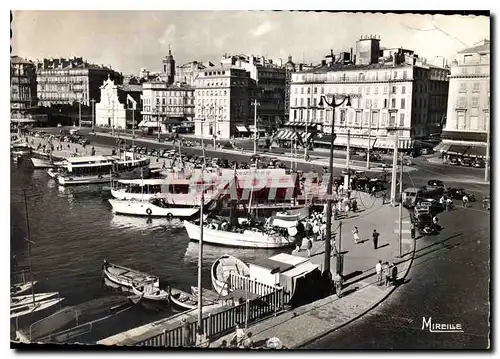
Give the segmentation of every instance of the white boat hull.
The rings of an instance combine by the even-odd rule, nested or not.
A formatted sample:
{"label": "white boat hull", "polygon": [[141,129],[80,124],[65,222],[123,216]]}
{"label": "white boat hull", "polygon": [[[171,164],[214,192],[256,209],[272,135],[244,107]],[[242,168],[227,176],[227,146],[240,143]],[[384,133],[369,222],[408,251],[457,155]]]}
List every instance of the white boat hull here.
{"label": "white boat hull", "polygon": [[[270,235],[263,233],[249,230],[245,230],[244,233],[241,233],[212,229],[205,226],[204,231],[203,242],[218,245],[246,248],[281,248],[293,246],[293,240],[289,239],[280,235]],[[191,240],[198,241],[200,240],[200,226],[185,220],[183,223]]]}
{"label": "white boat hull", "polygon": [[159,279],[155,277],[148,274],[133,270],[128,268],[115,265],[111,264],[107,264],[103,270],[105,277],[106,278],[113,283],[130,289],[135,285],[145,282],[151,284],[155,287],[159,287]]}
{"label": "white boat hull", "polygon": [[47,174],[52,178],[56,178],[58,176],[58,172],[56,171],[52,168],[51,168],[47,170]]}
{"label": "white boat hull", "polygon": [[149,166],[143,166],[141,167],[137,167],[125,172],[120,172],[113,175],[108,173],[108,174],[85,176],[57,175],[58,184],[62,186],[77,185],[95,184],[104,183],[110,183],[112,179],[116,179],[115,175],[122,179],[137,178],[141,176],[141,169],[144,176],[149,176]]}
{"label": "white boat hull", "polygon": [[113,208],[113,212],[120,214],[143,216],[166,217],[193,217],[200,209],[196,207],[190,207],[186,208],[178,207],[163,208],[152,204],[147,201],[130,201],[124,200],[108,199]]}
{"label": "white boat hull", "polygon": [[49,160],[44,159],[40,159],[32,157],[31,160],[32,163],[34,168],[37,169],[41,169],[52,168],[56,166]]}
{"label": "white boat hull", "polygon": [[11,324],[15,325],[16,329],[23,328],[45,317],[52,314],[60,309],[61,305],[65,298],[53,298],[47,300],[24,306],[19,306],[11,308],[10,316]]}
{"label": "white boat hull", "polygon": [[155,288],[157,290],[152,292],[145,291],[145,292],[141,291],[134,286],[132,286],[132,291],[135,295],[143,298],[144,299],[155,301],[168,301],[169,299],[169,295],[166,291]]}
{"label": "white boat hull", "polygon": [[[23,305],[27,305],[32,303],[33,299],[33,295],[31,294],[26,294],[24,295],[17,296],[13,296],[12,295],[10,304],[11,308],[18,307]],[[48,292],[44,293],[36,293],[35,296],[35,302],[39,302],[54,298],[59,296],[59,292]]]}
{"label": "white boat hull", "polygon": [[211,268],[211,273],[212,283],[214,290],[218,293],[223,296],[227,296],[229,292],[228,290],[227,279],[231,272],[240,275],[245,276],[249,275],[249,267],[239,259],[233,256],[227,254],[218,258],[213,264]]}
{"label": "white boat hull", "polygon": [[11,288],[11,295],[16,296],[20,295],[27,292],[38,283],[37,281],[33,281],[33,282],[20,283],[14,284]]}

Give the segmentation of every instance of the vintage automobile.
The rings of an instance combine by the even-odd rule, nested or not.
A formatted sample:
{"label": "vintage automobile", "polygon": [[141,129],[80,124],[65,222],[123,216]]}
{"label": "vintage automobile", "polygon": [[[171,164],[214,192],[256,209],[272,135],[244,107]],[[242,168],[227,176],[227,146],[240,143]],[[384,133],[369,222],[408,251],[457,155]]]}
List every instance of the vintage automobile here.
{"label": "vintage automobile", "polygon": [[429,190],[434,190],[442,188],[443,190],[445,186],[443,182],[439,180],[429,180],[426,186],[426,190],[431,191]]}
{"label": "vintage automobile", "polygon": [[460,165],[460,164],[457,158],[452,158],[449,160],[449,164],[453,166],[455,166]]}
{"label": "vintage automobile", "polygon": [[465,191],[463,188],[451,188],[446,191],[445,192],[446,196],[448,196],[456,200],[460,200],[462,199],[465,194],[470,202],[474,202],[476,199],[474,195]]}

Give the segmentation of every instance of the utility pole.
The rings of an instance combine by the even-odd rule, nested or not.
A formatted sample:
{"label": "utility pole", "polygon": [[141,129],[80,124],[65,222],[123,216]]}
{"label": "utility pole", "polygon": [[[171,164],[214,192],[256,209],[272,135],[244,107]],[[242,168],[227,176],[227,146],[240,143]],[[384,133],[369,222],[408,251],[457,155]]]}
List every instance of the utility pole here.
{"label": "utility pole", "polygon": [[95,120],[94,116],[95,106],[95,101],[96,103],[95,99],[92,99],[91,101],[92,107],[91,106],[92,115],[91,113],[92,117],[92,131],[96,130],[95,129]]}
{"label": "utility pole", "polygon": [[369,121],[368,134],[367,153],[367,160],[366,165],[367,169],[370,169],[370,160],[371,134],[371,126],[373,117],[373,113],[371,103],[370,106],[370,114]]}
{"label": "utility pole", "polygon": [[391,202],[392,206],[396,206],[396,190],[397,172],[398,152],[399,132],[399,131],[396,127],[396,131],[394,145],[394,149],[392,169],[392,173],[391,192]]}
{"label": "utility pole", "polygon": [[485,158],[486,159],[485,164],[485,175],[484,179],[487,183],[488,182],[489,172],[489,168],[490,156],[489,157],[490,150],[490,125],[488,122],[487,127],[487,142]]}
{"label": "utility pole", "polygon": [[400,158],[401,162],[400,173],[399,181],[400,179],[399,188],[399,196],[400,200],[399,207],[399,256],[402,257],[402,228],[403,208],[402,196],[403,190],[403,158],[404,154],[402,152]]}
{"label": "utility pole", "polygon": [[212,107],[213,113],[213,146],[214,150],[216,147],[216,143],[217,131],[216,114],[215,107],[216,106]]}
{"label": "utility pole", "polygon": [[350,184],[350,129],[347,129],[347,145],[346,164],[347,173],[344,177],[344,188],[347,189],[349,188]]}
{"label": "utility pole", "polygon": [[308,136],[308,122],[306,118],[305,131],[305,142],[304,155],[304,159],[307,160],[308,152],[308,140],[307,142]]}
{"label": "utility pole", "polygon": [[81,98],[79,102],[78,101],[79,105],[79,129],[81,129]]}
{"label": "utility pole", "polygon": [[157,107],[155,113],[156,111],[157,121],[157,140],[159,144],[160,142],[161,137],[160,134],[160,126],[159,115],[159,111]]}
{"label": "utility pole", "polygon": [[205,153],[203,143],[203,126],[201,130],[202,138],[203,153],[202,176],[202,189],[201,193],[200,214],[200,237],[199,241],[198,262],[198,322],[198,326],[200,329],[200,334],[204,332],[202,316],[203,312],[202,279],[202,272],[203,250],[203,217],[204,195],[205,185],[204,181],[205,161]]}
{"label": "utility pole", "polygon": [[25,212],[27,231],[27,236],[26,240],[28,243],[28,259],[29,263],[28,264],[30,272],[31,289],[32,295],[33,305],[35,302],[35,297],[33,281],[33,276],[31,264],[31,246],[32,242],[30,236],[30,229],[29,222],[28,209],[27,198],[25,189],[23,189],[23,192],[25,204]]}
{"label": "utility pole", "polygon": [[257,106],[260,106],[260,104],[255,98],[254,101],[251,103],[254,107],[254,156],[257,152]]}

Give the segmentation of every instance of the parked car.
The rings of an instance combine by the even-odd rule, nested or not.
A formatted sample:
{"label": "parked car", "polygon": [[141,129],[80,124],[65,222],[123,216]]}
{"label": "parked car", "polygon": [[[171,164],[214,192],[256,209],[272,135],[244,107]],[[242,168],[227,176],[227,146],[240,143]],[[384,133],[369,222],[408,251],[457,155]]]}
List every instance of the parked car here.
{"label": "parked car", "polygon": [[476,168],[484,168],[485,166],[485,161],[481,159],[475,159],[473,162],[472,166]]}
{"label": "parked car", "polygon": [[426,190],[434,190],[439,188],[443,188],[443,190],[445,186],[443,182],[439,180],[429,180],[426,186]]}
{"label": "parked car", "polygon": [[453,199],[457,200],[461,200],[462,199],[464,195],[466,195],[470,202],[474,202],[476,199],[474,195],[465,191],[463,188],[449,188],[445,193],[445,194]]}
{"label": "parked car", "polygon": [[421,150],[421,154],[424,155],[428,155],[433,153],[433,149],[425,147],[426,148],[422,148]]}
{"label": "parked car", "polygon": [[460,164],[457,158],[452,158],[449,160],[449,164],[453,166],[456,166]]}
{"label": "parked car", "polygon": [[460,160],[460,164],[465,167],[471,167],[473,163],[472,159],[468,158],[463,158]]}

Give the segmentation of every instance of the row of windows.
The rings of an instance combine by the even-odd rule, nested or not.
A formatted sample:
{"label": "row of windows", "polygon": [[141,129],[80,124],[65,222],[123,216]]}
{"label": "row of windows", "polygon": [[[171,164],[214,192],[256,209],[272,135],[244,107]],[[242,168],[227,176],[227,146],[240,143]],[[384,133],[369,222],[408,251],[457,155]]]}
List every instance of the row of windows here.
{"label": "row of windows", "polygon": [[[361,94],[365,93],[366,95],[375,94],[375,95],[380,93],[387,94],[389,90],[389,86],[381,86],[383,87],[375,86],[369,86],[365,87],[336,88],[327,88],[326,91],[330,90],[334,93],[342,93],[347,92],[348,94],[352,94],[356,93]],[[318,87],[305,86],[299,87],[294,85],[293,92],[294,94],[298,94],[300,90],[300,94],[318,94]],[[393,85],[395,86],[391,86],[391,93],[394,94],[399,93],[406,94],[406,86],[397,86]],[[325,94],[325,89],[323,86],[319,88],[319,94]]]}
{"label": "row of windows", "polygon": [[44,85],[38,84],[37,89],[38,87],[38,91],[43,92],[45,91],[50,92],[81,92],[87,90],[88,86],[86,85],[75,84],[61,85]]}
{"label": "row of windows", "polygon": [[57,100],[58,99],[78,101],[79,100],[86,100],[88,96],[89,95],[85,92],[80,93],[70,92],[63,93],[59,92],[42,92],[44,93],[39,93],[39,98],[42,99],[53,99]]}
{"label": "row of windows", "polygon": [[[400,112],[398,117],[396,114],[390,114],[383,112],[381,115],[382,120],[379,125],[379,118],[380,116],[378,112],[371,112],[338,110],[336,114],[335,119],[335,125],[352,125],[359,126],[361,125],[368,126],[371,118],[371,126],[377,127],[378,126],[394,126],[405,127],[405,114]],[[324,110],[305,110],[302,109],[293,111],[293,119],[296,120],[310,121],[314,123],[323,123],[327,124],[331,123],[331,119],[327,117]],[[399,118],[399,123],[396,123],[396,118]],[[389,122],[387,122],[387,118],[389,118]]]}
{"label": "row of windows", "polygon": [[[468,90],[468,83],[466,82],[462,82],[464,83],[460,83],[459,88],[459,92],[462,93],[466,93]],[[472,84],[472,92],[480,92],[481,90],[481,84],[482,83],[476,82]],[[487,90],[489,93],[489,84],[485,84],[487,85]]]}
{"label": "row of windows", "polygon": [[200,92],[199,90],[199,95],[203,97],[206,96],[226,96],[227,94],[227,90],[215,90],[205,91],[201,90]]}
{"label": "row of windows", "polygon": [[193,91],[157,91],[145,90],[144,93],[144,97],[181,97],[188,96],[192,95]]}
{"label": "row of windows", "polygon": [[490,114],[486,113],[481,116],[467,115],[465,111],[458,111],[457,114],[457,119],[455,128],[461,130],[481,130],[485,131],[488,129],[489,121],[489,115]]}
{"label": "row of windows", "polygon": [[185,112],[185,108],[181,106],[156,106],[154,107],[145,105],[143,108],[143,111],[148,112],[152,111],[155,112],[166,113],[164,112],[177,113],[181,113]]}
{"label": "row of windows", "polygon": [[292,74],[292,82],[317,81],[344,81],[342,82],[351,81],[383,81],[404,79],[408,79],[408,70],[396,70],[392,72],[392,78],[390,71],[372,71],[356,73],[351,72],[347,73],[339,72],[329,72],[322,74],[312,74],[308,75],[302,74]]}
{"label": "row of windows", "polygon": [[38,76],[37,79],[38,83],[55,83],[55,84],[59,83],[63,84],[72,83],[84,83],[82,82],[88,83],[90,77],[86,76],[64,76],[42,77]]}
{"label": "row of windows", "polygon": [[[362,108],[364,104],[364,108],[378,108],[379,103],[377,99],[367,99],[363,100],[359,98],[351,100],[351,106],[355,108]],[[300,107],[318,107],[317,99],[315,98],[311,100],[310,98],[305,99],[301,97],[300,102],[295,97],[294,106],[298,107],[300,103]],[[401,98],[399,102],[401,109],[405,109],[406,105],[406,98]],[[387,108],[389,104],[389,99],[385,99],[380,103],[383,108]],[[396,108],[397,100],[396,98],[390,99],[391,108]],[[328,107],[324,103],[322,107]]]}
{"label": "row of windows", "polygon": [[88,77],[88,69],[73,69],[69,70],[39,70],[38,73],[39,76],[48,76],[52,75],[57,76],[62,76],[69,75],[73,76],[82,75],[87,75]]}
{"label": "row of windows", "polygon": [[[184,98],[180,97],[182,98],[168,98],[168,105],[185,105],[194,104],[194,99]],[[158,105],[160,104],[165,105],[167,104],[167,99],[165,98],[156,98],[156,101],[151,101],[154,99],[146,98],[144,100],[144,104],[149,105],[151,105],[155,103]]]}
{"label": "row of windows", "polygon": [[198,100],[196,103],[197,106],[209,105],[218,106],[223,106],[227,105],[228,100],[226,99],[198,99]]}
{"label": "row of windows", "polygon": [[[463,96],[460,96],[457,101],[457,107],[460,108],[467,108],[468,106],[467,98]],[[474,108],[478,108],[480,104],[480,101],[478,96],[473,96],[470,103],[470,107]],[[490,100],[490,96],[488,96],[485,100],[482,107],[489,108]]]}
{"label": "row of windows", "polygon": [[[219,76],[226,75],[226,71],[208,71],[203,73],[205,74],[203,75],[208,76],[216,76],[221,75]],[[230,74],[228,71],[228,75]]]}

